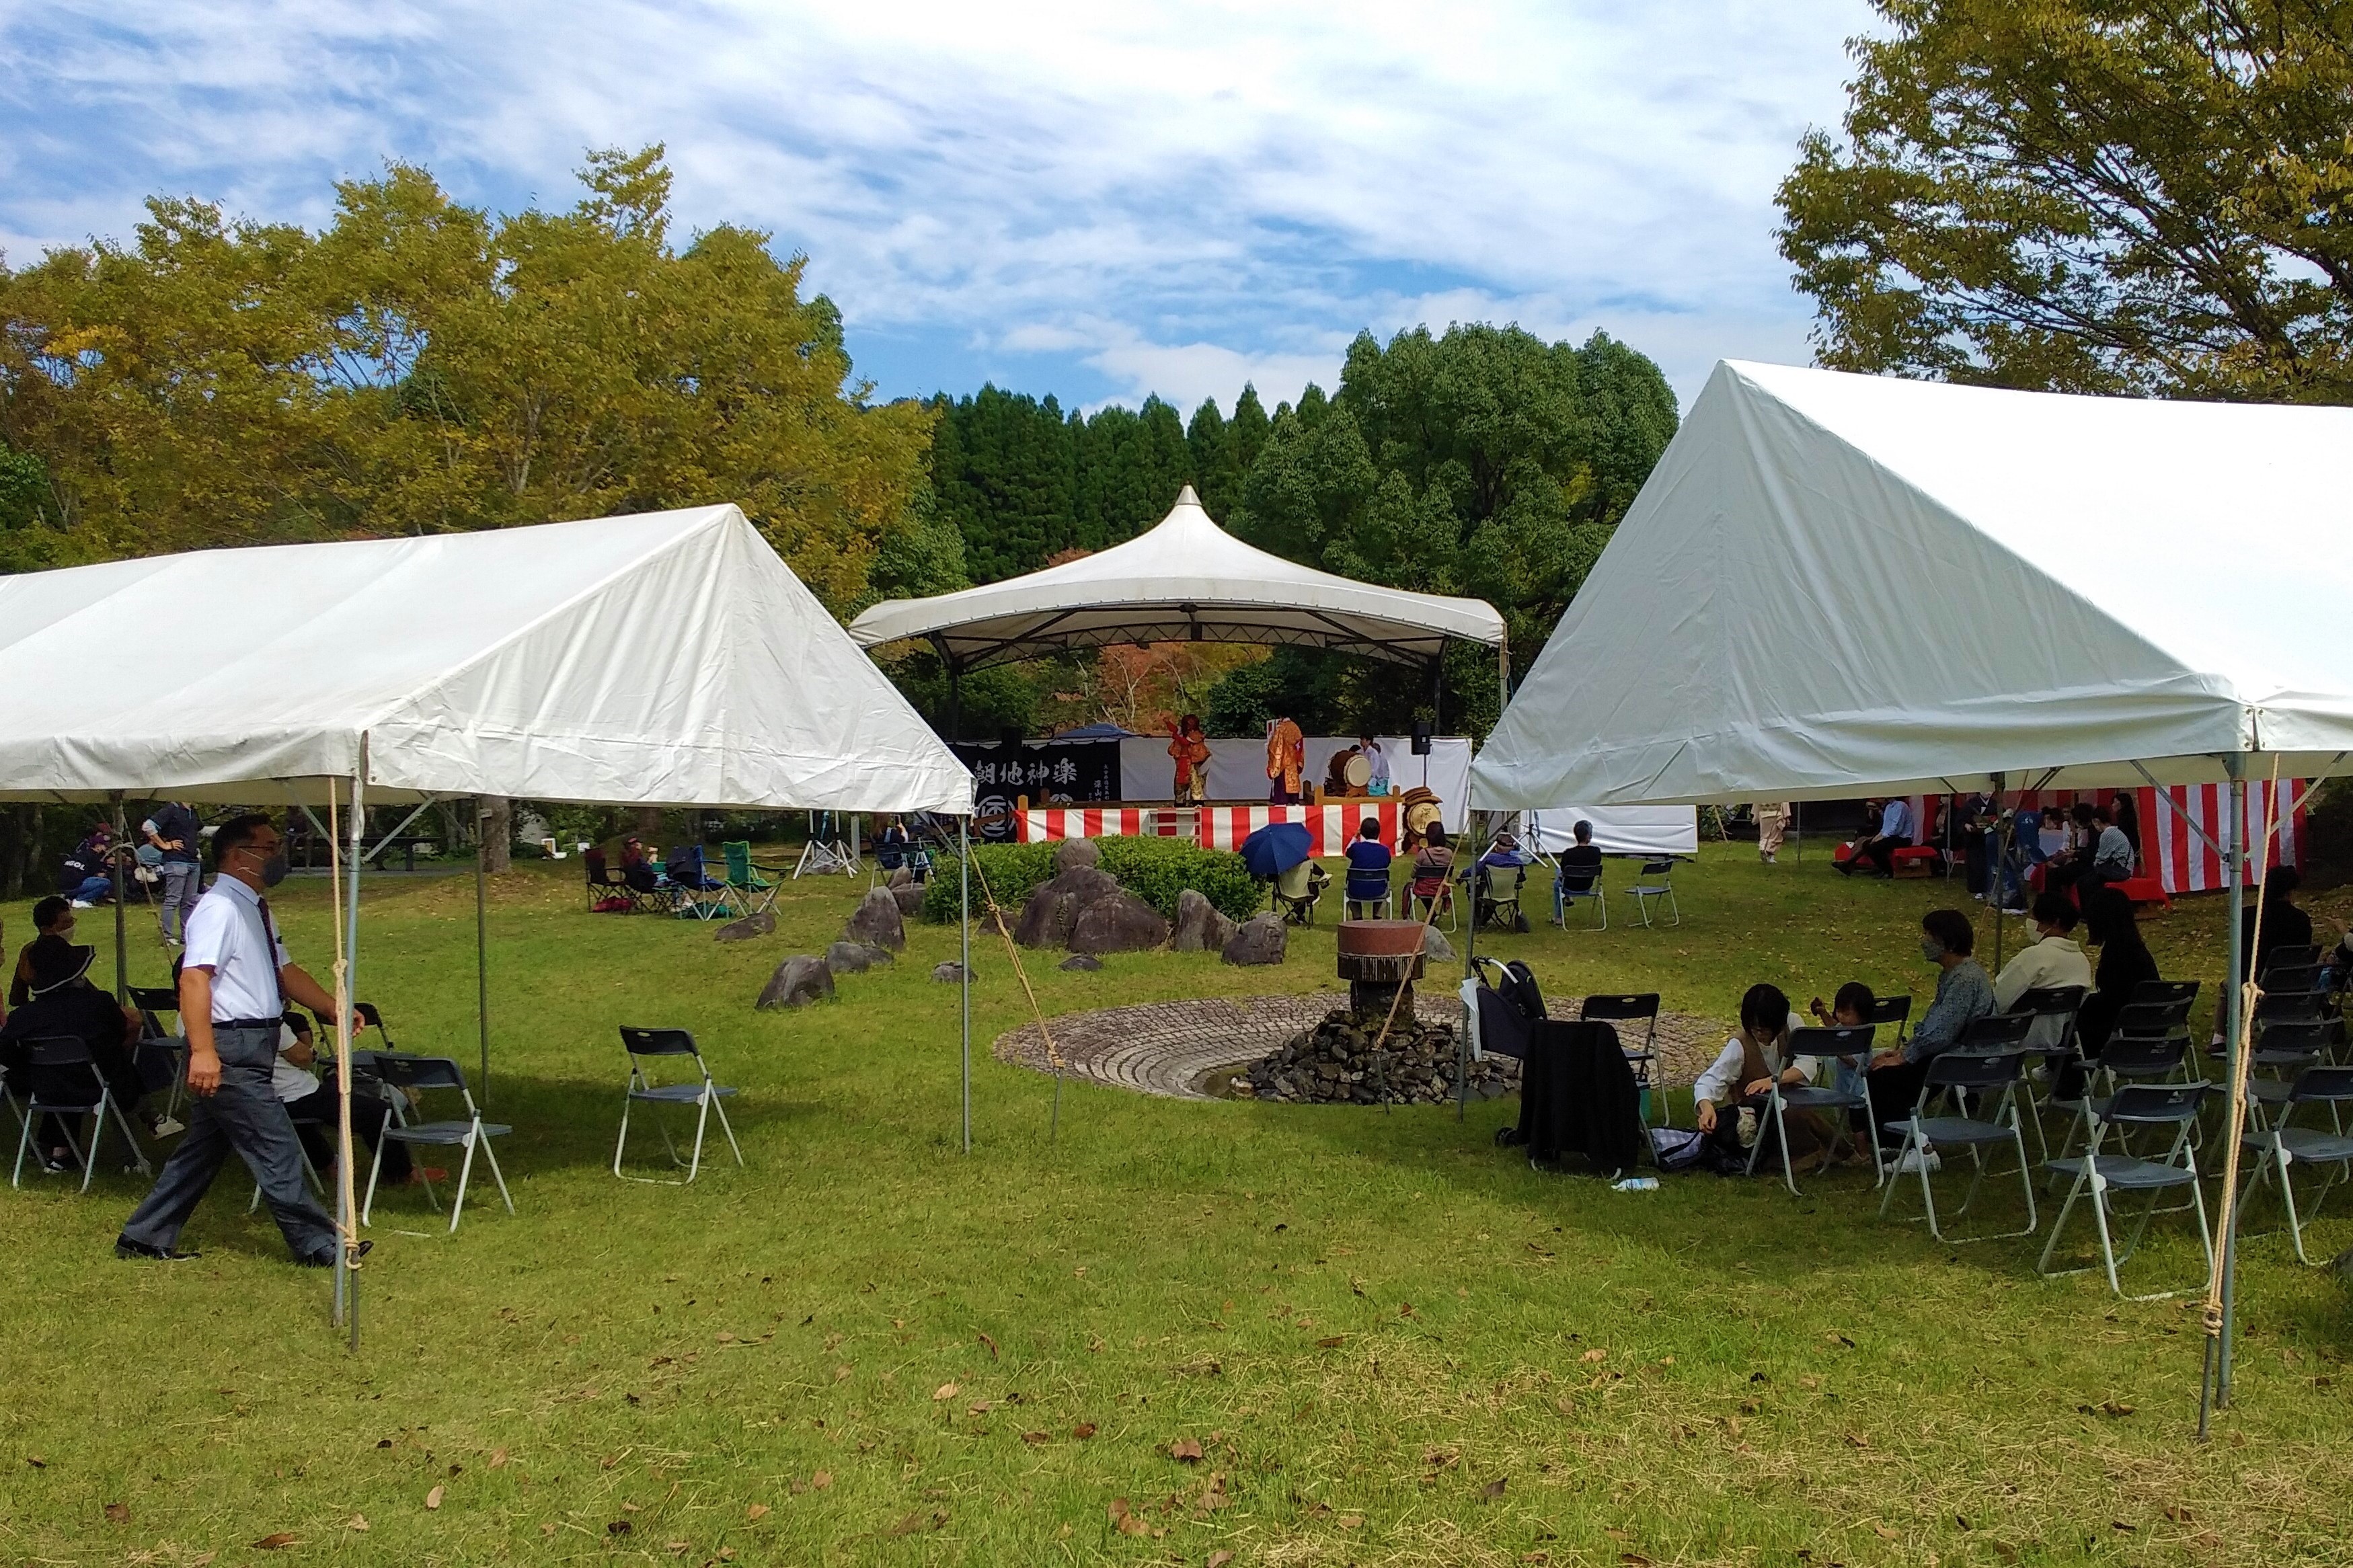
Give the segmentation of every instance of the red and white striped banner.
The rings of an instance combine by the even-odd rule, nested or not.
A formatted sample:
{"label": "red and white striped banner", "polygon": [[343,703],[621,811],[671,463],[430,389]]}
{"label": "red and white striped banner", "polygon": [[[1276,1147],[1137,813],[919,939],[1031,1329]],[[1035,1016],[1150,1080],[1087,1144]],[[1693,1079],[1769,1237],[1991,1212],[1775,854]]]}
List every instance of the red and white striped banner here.
{"label": "red and white striped banner", "polygon": [[1075,807],[1034,808],[1023,813],[1022,841],[1035,843],[1082,837],[1148,836],[1171,816],[1180,820],[1188,809],[1196,814],[1198,840],[1204,847],[1231,850],[1255,830],[1279,821],[1303,824],[1311,830],[1318,858],[1341,857],[1368,816],[1378,824],[1381,842],[1395,850],[1400,828],[1400,805],[1395,800],[1356,800],[1322,805],[1206,806],[1198,808]]}

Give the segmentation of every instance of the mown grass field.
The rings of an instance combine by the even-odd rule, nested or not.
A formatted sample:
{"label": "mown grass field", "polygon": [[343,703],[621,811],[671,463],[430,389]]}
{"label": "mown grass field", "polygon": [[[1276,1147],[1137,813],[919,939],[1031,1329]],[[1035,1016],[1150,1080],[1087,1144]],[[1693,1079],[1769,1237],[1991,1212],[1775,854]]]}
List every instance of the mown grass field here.
{"label": "mown grass field", "polygon": [[[408,1192],[380,1203],[356,1356],[326,1326],[327,1280],[294,1268],[232,1173],[189,1232],[203,1258],[168,1268],[116,1262],[110,1243],[143,1184],[108,1172],[85,1197],[54,1178],[0,1194],[0,1562],[57,1563],[628,1562],[776,1563],[1411,1564],[2341,1563],[2353,1406],[2345,1287],[2266,1236],[2246,1244],[2239,1399],[2204,1447],[2191,1441],[2200,1354],[2194,1306],[2115,1304],[2094,1275],[2039,1281],[2028,1241],[1937,1247],[1914,1225],[1883,1224],[1860,1172],[1817,1179],[1799,1203],[1773,1184],[1684,1176],[1647,1196],[1533,1171],[1490,1139],[1514,1102],[1429,1112],[1156,1101],[1073,1084],[1049,1146],[1050,1080],[990,1060],[987,1042],[1027,1016],[1002,951],[976,942],[976,1149],[957,1151],[955,992],[927,978],[956,933],[922,926],[894,969],[844,978],[831,1005],[774,1015],[749,1006],[773,963],[830,938],[864,883],[791,888],[775,938],[723,947],[695,923],[586,915],[568,867],[516,872],[493,892],[494,1114],[517,1125],[501,1151],[520,1212],[477,1207],[448,1239]],[[1657,987],[1674,1009],[1728,1018],[1748,983],[1773,979],[1801,999],[1849,977],[1927,993],[1914,923],[1944,885],[1838,881],[1818,847],[1802,868],[1715,847],[1683,873],[1683,925],[1501,938],[1556,993]],[[474,1058],[472,883],[461,879],[383,879],[366,891],[360,992],[382,1005],[402,1046]],[[691,1026],[727,1082],[749,1169],[723,1162],[690,1190],[614,1180],[623,1022]],[[1236,971],[1201,956],[1122,956],[1093,975],[1031,968],[1048,1011],[1330,984],[1330,928],[1300,936],[1281,970]],[[2167,973],[2219,974],[2221,920],[2209,899],[2151,925]],[[325,889],[309,881],[273,901],[300,958],[326,970]],[[2173,1225],[2132,1266],[2128,1285],[2188,1281],[2195,1242]],[[161,977],[151,929],[133,912],[134,979]],[[2353,1224],[2324,1216],[2318,1248],[2353,1245]],[[22,905],[5,911],[11,946],[31,934]]]}

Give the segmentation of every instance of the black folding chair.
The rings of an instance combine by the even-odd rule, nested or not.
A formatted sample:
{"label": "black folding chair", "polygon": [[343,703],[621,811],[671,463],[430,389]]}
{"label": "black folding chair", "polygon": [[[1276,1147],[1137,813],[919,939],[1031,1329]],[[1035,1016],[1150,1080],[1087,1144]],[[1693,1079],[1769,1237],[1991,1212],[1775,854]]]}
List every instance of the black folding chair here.
{"label": "black folding chair", "polygon": [[[1909,1118],[1883,1124],[1903,1136],[1894,1168],[1901,1171],[1906,1153],[1913,1155],[1924,1198],[1924,1215],[1932,1237],[1947,1245],[2031,1234],[2039,1223],[2019,1107],[2019,1093],[2024,1084],[2024,1050],[1961,1049],[1957,1047],[1933,1058]],[[1992,1236],[1948,1238],[1940,1227],[1935,1203],[1929,1153],[1967,1148],[1975,1168],[1969,1189],[1953,1216],[1957,1219],[1973,1205],[1989,1168],[1984,1151],[2005,1142],[2013,1146],[2025,1201],[2027,1223],[2022,1229]],[[1899,1182],[1892,1179],[1885,1184],[1880,1217],[1886,1218]],[[1949,1102],[1947,1114],[1930,1115],[1928,1107],[1940,1097]],[[1977,1099],[1978,1114],[1970,1114],[1970,1097]],[[1989,1111],[1983,1103],[1989,1095],[1994,1100]]]}
{"label": "black folding chair", "polygon": [[174,988],[129,986],[126,994],[141,1019],[141,1037],[132,1044],[133,1059],[141,1064],[143,1077],[146,1063],[158,1059],[166,1063],[170,1084],[164,1116],[175,1120],[186,1090],[185,1073],[187,1046],[178,1024],[178,995]]}
{"label": "black folding chair", "polygon": [[[2088,991],[2084,986],[2031,988],[2021,995],[2011,1008],[2011,1016],[2026,1017],[2031,1025],[2025,1037],[2029,1055],[2040,1055],[2053,1068],[2082,1065],[2078,1025],[2080,1010]],[[2035,1132],[2038,1159],[2048,1159],[2049,1152],[2032,1078],[2021,1078],[2019,1092]]]}
{"label": "black folding chair", "polygon": [[[2203,1081],[2186,1084],[2130,1084],[2119,1089],[2112,1099],[2089,1105],[2091,1133],[2085,1154],[2050,1162],[2053,1174],[2073,1177],[2068,1194],[2036,1268],[2043,1276],[2083,1271],[2084,1267],[2054,1270],[2051,1264],[2073,1206],[2087,1192],[2091,1198],[2102,1259],[2113,1294],[2123,1297],[2117,1268],[2136,1253],[2151,1218],[2160,1213],[2193,1212],[2207,1262],[2200,1282],[2211,1276],[2213,1251],[2191,1140],[2201,1105],[2212,1086]],[[2102,1151],[2111,1128],[2120,1134],[2137,1129],[2157,1131],[2170,1127],[2175,1132],[2161,1160]],[[2110,1228],[2110,1192],[2149,1194],[2149,1200],[2121,1255],[2115,1250]],[[2189,1189],[2188,1202],[2161,1210],[2157,1206],[2163,1193],[2184,1187]],[[2137,1300],[2153,1300],[2181,1293],[2179,1289],[2128,1298]]]}
{"label": "black folding chair", "polygon": [[[683,1029],[620,1027],[619,1034],[629,1060],[629,1075],[623,1116],[612,1169],[615,1176],[662,1184],[690,1184],[698,1173],[708,1120],[714,1110],[740,1167],[744,1163],[721,1100],[738,1092],[734,1088],[716,1084],[691,1033]],[[673,1165],[685,1164],[689,1173],[681,1182],[663,1182],[656,1178],[625,1176],[621,1168],[632,1107],[638,1102],[652,1105],[694,1105],[698,1111],[691,1159],[681,1162],[670,1135],[657,1114],[656,1121]],[[664,1058],[686,1058],[693,1063],[698,1081],[667,1085],[656,1085],[648,1064]]]}
{"label": "black folding chair", "polygon": [[1651,1103],[1660,1110],[1661,1125],[1670,1124],[1664,1091],[1658,1074],[1659,1056],[1656,1045],[1661,993],[1591,994],[1583,998],[1578,1016],[1584,1020],[1624,1025],[1641,1021],[1646,1029],[1640,1044],[1624,1045],[1624,1054],[1635,1075],[1637,1086],[1645,1097],[1645,1121]]}
{"label": "black folding chair", "polygon": [[[82,1163],[84,1174],[79,1191],[87,1193],[111,1115],[140,1173],[152,1173],[152,1169],[119,1104],[115,1103],[87,1044],[78,1037],[52,1036],[26,1042],[26,1064],[31,1075],[58,1075],[47,1085],[29,1089],[19,1107],[20,1137],[10,1184],[20,1187],[22,1169],[37,1121],[43,1116],[57,1116],[69,1152]],[[71,1121],[86,1116],[91,1119],[87,1151],[75,1140]]]}
{"label": "black folding chair", "polygon": [[[461,1069],[451,1058],[407,1056],[388,1052],[372,1053],[369,1068],[383,1083],[396,1090],[418,1094],[445,1091],[456,1092],[464,1106],[464,1118],[416,1121],[398,1117],[384,1128],[374,1156],[361,1214],[362,1226],[369,1224],[385,1142],[396,1140],[410,1146],[462,1148],[465,1156],[449,1213],[449,1233],[458,1228],[477,1150],[484,1155],[509,1214],[515,1211],[491,1141],[512,1131],[511,1125],[484,1122],[471,1097]],[[428,1202],[438,1207],[430,1183],[424,1184]]]}

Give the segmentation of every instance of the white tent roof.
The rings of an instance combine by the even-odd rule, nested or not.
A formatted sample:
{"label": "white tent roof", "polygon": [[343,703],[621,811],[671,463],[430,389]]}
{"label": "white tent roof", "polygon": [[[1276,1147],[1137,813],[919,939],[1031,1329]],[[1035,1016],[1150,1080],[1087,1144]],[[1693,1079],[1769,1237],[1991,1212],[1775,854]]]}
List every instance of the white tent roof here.
{"label": "white tent roof", "polygon": [[0,579],[0,797],[102,799],[109,791],[259,804],[321,794],[317,781],[364,769],[372,799],[479,793],[559,801],[771,808],[969,811],[970,776],[733,505],[472,533],[218,551],[131,560]]}
{"label": "white tent roof", "polygon": [[864,647],[914,637],[932,639],[965,669],[1077,647],[1164,641],[1242,642],[1342,648],[1399,661],[1434,659],[1450,638],[1499,646],[1505,635],[1501,616],[1485,602],[1409,592],[1356,582],[1272,555],[1230,537],[1213,521],[1187,485],[1166,520],[1134,540],[1061,565],[957,593],[875,605],[852,622],[851,634]]}
{"label": "white tent roof", "polygon": [[2249,754],[2248,777],[2319,773],[2353,742],[2353,409],[2197,404],[2021,393],[1728,362],[1717,368],[1475,763],[1472,802],[1482,808],[1833,796],[1856,791],[1981,787],[1999,771],[2014,788],[2056,766],[2052,788],[2140,784],[2137,761],[2163,784],[2221,781],[2221,753]]}

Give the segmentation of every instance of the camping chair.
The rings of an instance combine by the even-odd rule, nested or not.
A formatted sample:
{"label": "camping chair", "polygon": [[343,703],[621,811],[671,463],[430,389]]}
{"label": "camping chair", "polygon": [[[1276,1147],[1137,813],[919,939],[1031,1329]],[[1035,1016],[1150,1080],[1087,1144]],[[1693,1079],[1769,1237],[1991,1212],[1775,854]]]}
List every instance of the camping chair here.
{"label": "camping chair", "polygon": [[[2203,1081],[2185,1084],[2129,1084],[2110,1100],[2086,1105],[2092,1131],[2085,1154],[2050,1162],[2052,1173],[2073,1178],[2067,1195],[2036,1268],[2040,1275],[2079,1272],[2090,1265],[2055,1271],[2051,1265],[2072,1210],[2088,1191],[2111,1292],[2124,1298],[2116,1270],[2134,1256],[2150,1221],[2158,1213],[2194,1212],[2206,1263],[2200,1283],[2211,1275],[2213,1252],[2191,1141],[2200,1107],[2212,1087]],[[2109,1131],[2158,1130],[2169,1127],[2176,1131],[2162,1160],[2147,1160],[2126,1153],[2101,1152]],[[2121,1255],[2115,1251],[2110,1226],[2110,1192],[2149,1194],[2149,1201]],[[2161,1210],[2157,1206],[2163,1192],[2187,1186],[2189,1202]],[[2171,1289],[2128,1299],[2151,1301],[2181,1293]]]}
{"label": "camping chair", "polygon": [[1662,857],[1645,861],[1640,869],[1638,882],[1627,889],[1627,893],[1636,901],[1638,913],[1646,928],[1652,924],[1649,910],[1651,901],[1662,900],[1672,916],[1671,924],[1680,927],[1679,904],[1670,879],[1673,868],[1672,857]]}
{"label": "camping chair", "polygon": [[1281,872],[1271,883],[1271,910],[1279,913],[1291,924],[1312,925],[1317,902],[1330,877],[1316,861],[1309,859]]}
{"label": "camping chair", "polygon": [[749,841],[723,842],[727,883],[748,914],[770,910],[780,890],[781,882],[770,879],[788,876],[784,868],[762,865],[753,861]]}
{"label": "camping chair", "polygon": [[[629,1060],[629,1077],[613,1166],[615,1176],[660,1184],[690,1184],[698,1173],[708,1121],[714,1109],[740,1168],[744,1163],[721,1100],[739,1092],[733,1088],[715,1084],[691,1033],[681,1029],[620,1027],[619,1034]],[[651,1105],[672,1104],[696,1106],[697,1124],[691,1159],[681,1162],[666,1127],[655,1118],[673,1165],[685,1164],[688,1174],[681,1181],[626,1176],[621,1169],[632,1106],[640,1102]],[[657,1086],[647,1064],[657,1058],[690,1058],[701,1081]]]}
{"label": "camping chair", "polygon": [[[1784,1059],[1790,1062],[1808,1057],[1825,1062],[1842,1062],[1856,1068],[1850,1087],[1835,1081],[1830,1088],[1814,1085],[1785,1086],[1774,1076],[1765,1112],[1770,1116],[1779,1150],[1786,1185],[1793,1197],[1801,1196],[1795,1182],[1786,1128],[1786,1112],[1789,1110],[1830,1112],[1840,1121],[1850,1111],[1862,1110],[1866,1126],[1876,1128],[1867,1073],[1859,1064],[1867,1064],[1873,1049],[1873,1026],[1801,1027],[1789,1032]],[[1765,1142],[1761,1125],[1757,1142],[1751,1147],[1746,1170],[1752,1176]],[[1874,1187],[1887,1179],[1874,1159]],[[1844,1128],[1833,1124],[1832,1140],[1844,1136]]]}
{"label": "camping chair", "polygon": [[1643,1023],[1646,1028],[1641,1044],[1625,1046],[1625,1055],[1642,1097],[1641,1110],[1647,1126],[1648,1110],[1654,1102],[1660,1109],[1662,1126],[1671,1124],[1663,1087],[1659,1080],[1658,1024],[1661,993],[1593,994],[1584,997],[1578,1015],[1583,1020],[1618,1024]]}
{"label": "camping chair", "polygon": [[[26,1043],[26,1065],[35,1072],[83,1070],[89,1086],[85,1089],[69,1087],[29,1091],[17,1108],[21,1131],[10,1185],[20,1186],[23,1163],[33,1139],[33,1126],[42,1115],[58,1116],[69,1150],[85,1167],[79,1191],[87,1193],[110,1116],[131,1152],[137,1170],[144,1175],[153,1171],[129,1124],[122,1107],[115,1102],[87,1044],[75,1037],[33,1038]],[[71,1119],[91,1118],[87,1151],[74,1140]]]}
{"label": "camping chair", "polygon": [[710,875],[700,843],[675,849],[660,870],[658,886],[670,896],[674,915],[705,921],[724,918],[736,912],[735,894],[725,881]]}
{"label": "camping chair", "polygon": [[1353,868],[1345,874],[1345,889],[1347,919],[1375,918],[1385,919],[1389,917],[1392,905],[1392,883],[1389,872],[1386,868],[1378,871],[1360,871]]}
{"label": "camping chair", "polygon": [[1472,901],[1475,922],[1483,927],[1491,924],[1508,931],[1525,931],[1528,926],[1521,909],[1521,894],[1525,873],[1522,867],[1489,866],[1483,864],[1473,868]]}
{"label": "camping chair", "polygon": [[[360,1217],[363,1226],[370,1223],[385,1142],[396,1140],[409,1145],[464,1149],[465,1155],[449,1213],[449,1234],[458,1227],[477,1149],[482,1152],[510,1215],[515,1212],[491,1141],[512,1131],[511,1125],[483,1122],[458,1064],[451,1058],[399,1055],[386,1052],[373,1055],[369,1068],[384,1084],[406,1096],[453,1090],[463,1103],[463,1118],[410,1122],[400,1113],[383,1131],[371,1168]],[[438,1205],[430,1184],[423,1182],[428,1203]]]}
{"label": "camping chair", "polygon": [[[1957,1047],[1934,1057],[1908,1120],[1884,1123],[1904,1136],[1894,1167],[1900,1173],[1906,1154],[1914,1156],[1924,1199],[1924,1215],[1930,1235],[1943,1245],[2030,1235],[2038,1225],[2031,1164],[2026,1154],[2019,1102],[2027,1053],[2021,1050],[1964,1050]],[[2026,1225],[2022,1229],[1984,1236],[1951,1238],[1942,1230],[1935,1205],[1928,1153],[1967,1148],[1973,1163],[1972,1182],[1953,1218],[1968,1213],[1988,1173],[1987,1150],[2006,1143],[2013,1147],[2026,1206]],[[1885,1220],[1900,1182],[1892,1178],[1885,1183],[1880,1215]],[[1950,1102],[1947,1115],[1928,1115],[1929,1103],[1940,1097]],[[1968,1113],[1971,1096],[1976,1097],[1978,1114]],[[2032,1018],[2021,1016],[2016,1022],[2031,1025]],[[1989,1110],[1984,1103],[1989,1095],[1994,1099]]]}
{"label": "camping chair", "polygon": [[611,867],[603,849],[592,847],[583,854],[586,892],[588,907],[592,913],[615,898],[625,900],[634,909],[642,906],[642,896],[629,885],[618,870]]}
{"label": "camping chair", "polygon": [[1598,930],[1608,930],[1608,915],[1601,868],[1596,867],[1589,873],[1556,866],[1552,922],[1566,929],[1566,910],[1570,903],[1588,900],[1593,902],[1599,914]]}
{"label": "camping chair", "polygon": [[[2268,1129],[2248,1129],[2242,1145],[2256,1157],[2255,1168],[2239,1200],[2242,1213],[2255,1186],[2276,1173],[2285,1215],[2298,1260],[2311,1267],[2316,1261],[2306,1254],[2302,1233],[2303,1218],[2315,1217],[2331,1185],[2353,1176],[2353,1138],[2343,1131],[2343,1107],[2353,1102],[2353,1067],[2311,1065],[2302,1069],[2281,1100],[2279,1120]],[[2300,1163],[2335,1166],[2312,1197],[2309,1215],[2300,1215],[2293,1181],[2292,1166]],[[2295,1111],[2305,1104],[2327,1105],[2331,1118],[2331,1128],[2293,1126]]]}

